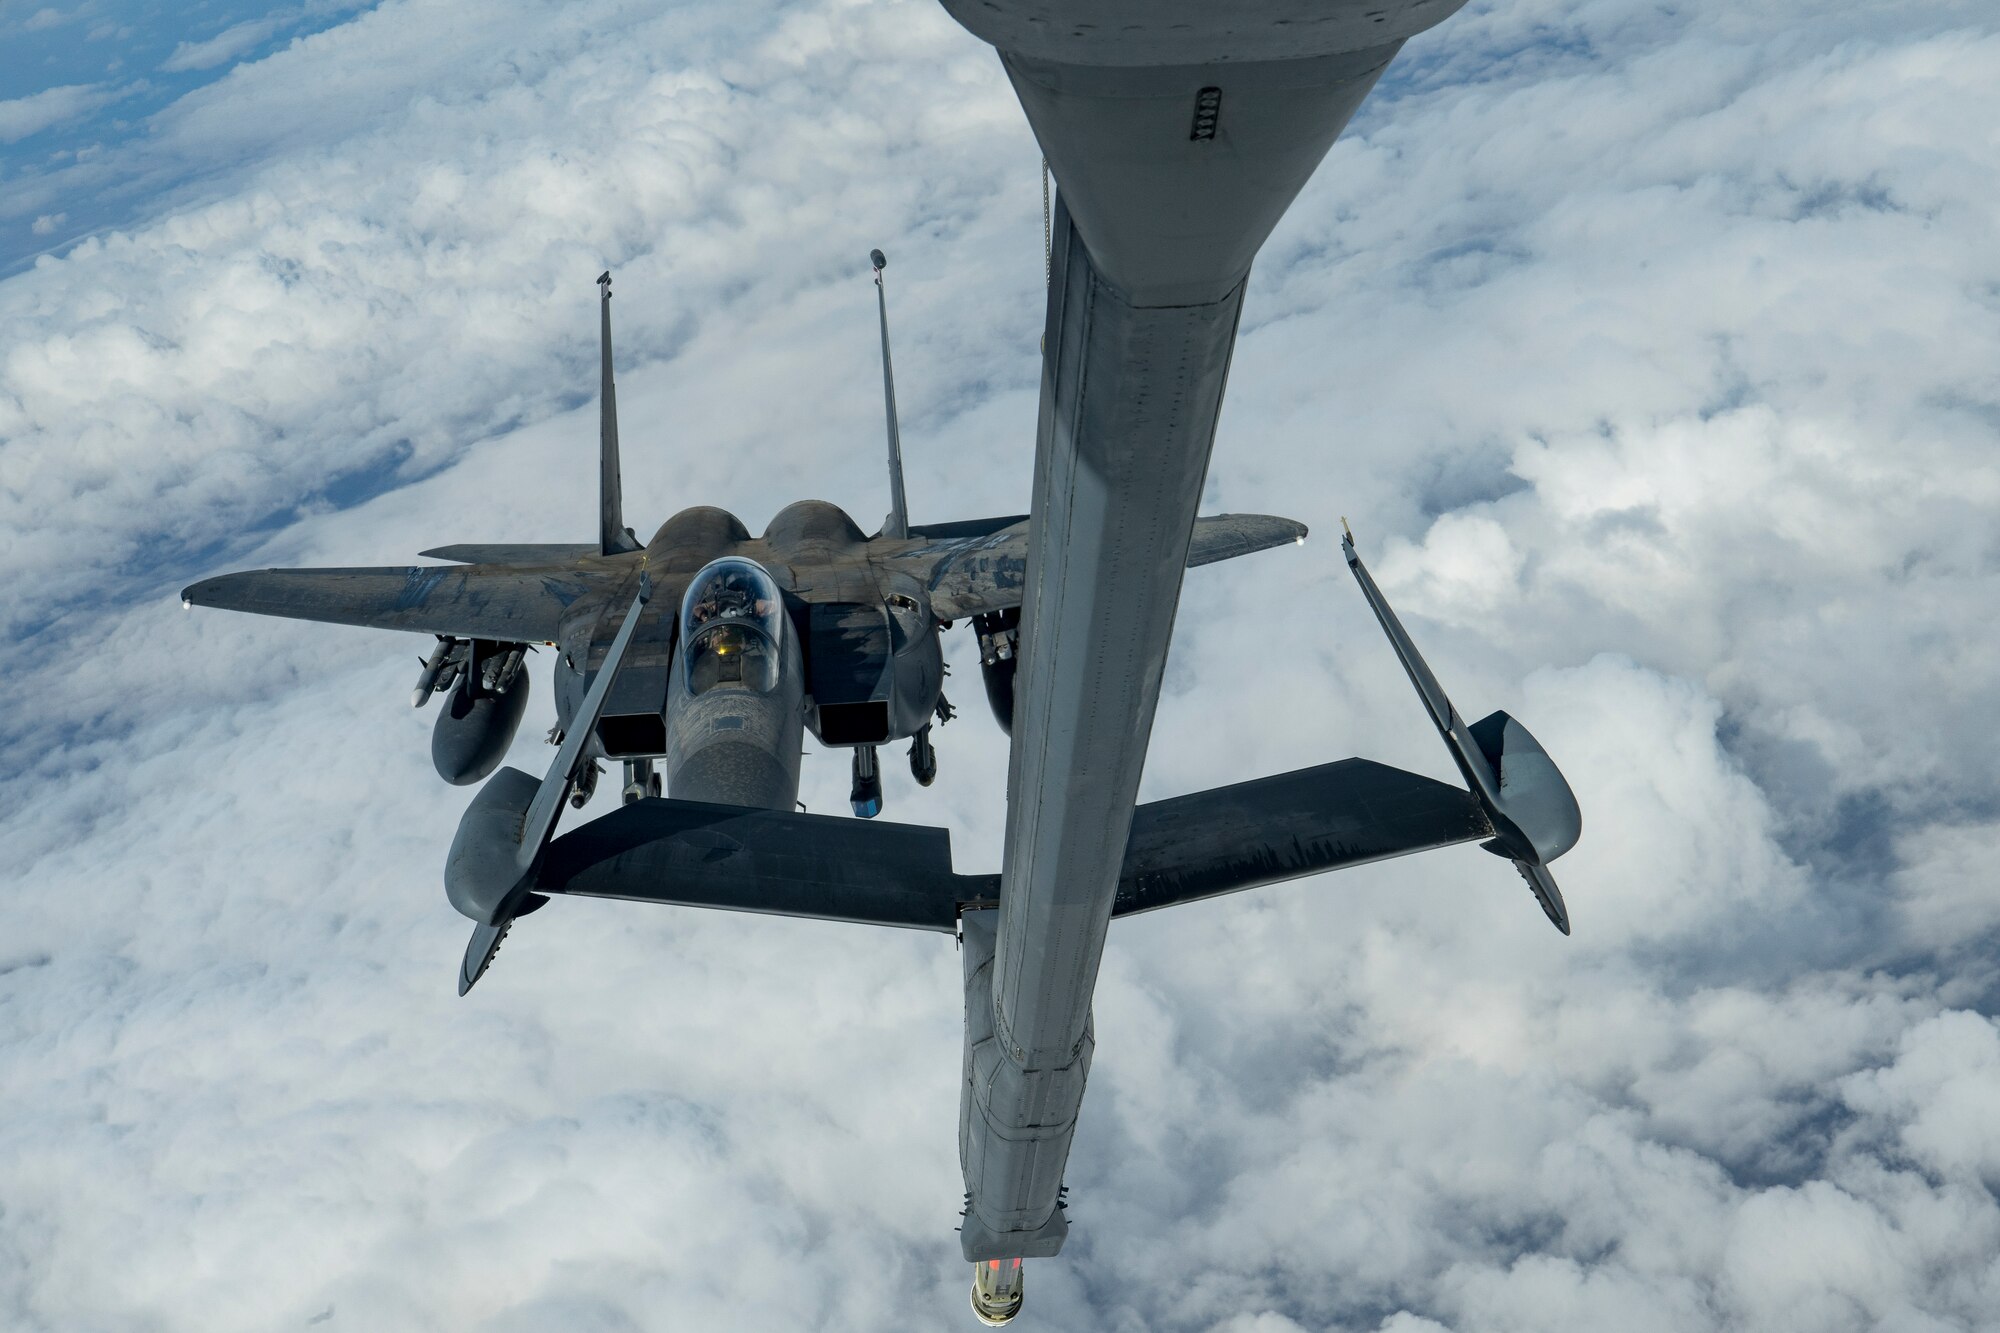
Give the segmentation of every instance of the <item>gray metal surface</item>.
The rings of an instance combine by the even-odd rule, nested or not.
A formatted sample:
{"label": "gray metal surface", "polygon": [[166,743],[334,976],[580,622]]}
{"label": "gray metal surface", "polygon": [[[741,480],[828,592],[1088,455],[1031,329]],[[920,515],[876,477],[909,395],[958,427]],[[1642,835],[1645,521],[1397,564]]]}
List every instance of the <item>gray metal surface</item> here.
{"label": "gray metal surface", "polygon": [[1464,0],[1259,0],[1221,5],[1194,0],[943,0],[948,13],[996,48],[1098,270],[1137,306],[1217,302],[1242,281],[1259,247],[1405,39],[1454,13]]}
{"label": "gray metal surface", "polygon": [[611,276],[608,270],[599,278],[601,327],[600,446],[600,554],[608,555],[639,550],[640,544],[625,524],[622,515],[622,487],[610,320]]}
{"label": "gray metal surface", "polygon": [[1112,908],[1116,918],[1412,853],[1491,837],[1492,827],[1470,792],[1371,760],[1351,759],[1143,805],[1136,810]]}
{"label": "gray metal surface", "polygon": [[1399,42],[1438,23],[1461,8],[1466,0],[1238,0],[1220,6],[1209,0],[942,0],[943,6],[964,27],[1004,53],[1087,66],[1213,65],[1224,68],[1240,63],[1299,59]]}
{"label": "gray metal surface", "polygon": [[581,768],[588,762],[587,741],[615,676],[618,661],[631,642],[651,589],[643,579],[607,652],[607,668],[594,682],[541,782],[518,769],[504,766],[477,794],[460,825],[447,858],[445,876],[448,898],[458,911],[484,924],[497,926],[516,913],[521,899],[531,891],[536,862],[548,843],[565,800]]}
{"label": "gray metal surface", "polygon": [[648,799],[626,806],[561,835],[551,845],[538,876],[536,891],[812,918],[948,932],[954,929],[961,886],[952,869],[949,833],[943,829],[778,810],[756,810],[673,799]]}
{"label": "gray metal surface", "polygon": [[[600,557],[593,546],[461,543],[423,553],[459,565],[261,570],[228,574],[196,582],[181,594],[187,605],[346,625],[518,642],[554,642],[578,611],[592,614],[594,643],[607,644],[623,605],[622,596],[643,567],[654,571],[668,604],[678,597],[678,579],[722,555],[742,555],[767,567],[786,589],[809,601],[883,597],[882,583],[909,580],[927,595],[940,621],[1021,605],[1030,537],[1024,520],[987,532],[985,520],[936,527],[974,529],[973,535],[870,539],[834,506],[804,501],[810,513],[782,512],[762,538],[752,538],[734,516],[706,506],[687,510],[666,523],[642,552]],[[1304,524],[1266,515],[1222,515],[1199,519],[1186,559],[1192,566],[1288,544],[1306,534]]]}
{"label": "gray metal surface", "polygon": [[[1353,52],[1217,67],[1204,63],[1171,66],[1095,68],[1003,53],[1004,65],[1102,278],[1135,306],[1202,305],[1222,300],[1242,283],[1259,248],[1401,45],[1393,42]],[[1213,139],[1193,137],[1206,100],[1213,108]]]}
{"label": "gray metal surface", "polygon": [[[1025,595],[1029,544],[1029,520],[1022,518],[989,529],[985,520],[913,528],[913,533],[924,533],[903,544],[878,540],[870,544],[870,559],[880,568],[891,569],[921,580],[936,614],[947,621],[1020,606]],[[1225,514],[1197,518],[1185,558],[1189,568],[1293,543],[1306,537],[1307,527],[1291,519],[1255,514]]]}
{"label": "gray metal surface", "polygon": [[[656,798],[637,802],[560,836],[551,844],[533,886],[536,891],[950,932],[962,913],[997,909],[1001,876],[955,870],[946,829]],[[1138,806],[1120,864],[1112,914],[1115,918],[1491,836],[1494,831],[1470,792],[1363,758],[1346,760]]]}
{"label": "gray metal surface", "polygon": [[1104,942],[1232,347],[1241,292],[1205,306],[1133,307],[1100,279],[1059,197],[1016,712],[1010,761],[1008,824],[991,998],[1001,1066],[966,1084],[960,1139],[971,1209],[960,1236],[968,1260],[1044,1253],[1087,1069],[1089,1005]]}
{"label": "gray metal surface", "polygon": [[[1059,1243],[1058,1192],[1089,1060],[1089,1005],[1116,889],[1249,267],[1258,249],[1405,37],[1453,12],[1451,0],[1374,0],[1373,4],[1262,0],[1236,7],[1172,0],[1056,5],[1046,0],[945,0],[952,15],[995,45],[1059,185],[1009,797],[1004,876],[991,970],[995,1068],[967,1066],[960,1151],[969,1200],[961,1247],[971,1261],[1050,1253]],[[968,991],[968,1033],[986,1021],[981,996]]]}
{"label": "gray metal surface", "polygon": [[669,673],[666,769],[669,795],[680,799],[788,811],[796,806],[802,753],[804,673],[798,646],[788,627],[779,646],[781,657],[777,687],[767,693],[720,687],[692,697],[678,659]]}
{"label": "gray metal surface", "polygon": [[965,913],[961,935],[966,1007],[963,1083],[975,1115],[961,1118],[959,1148],[968,1183],[979,1182],[969,1193],[960,1229],[961,1252],[974,1259],[1044,1258],[1058,1254],[1068,1232],[1067,1218],[1054,1201],[1060,1193],[1075,1110],[1080,1103],[1094,1048],[1094,1031],[1087,1003],[1070,1057],[1054,1068],[1030,1069],[1014,1056],[990,999],[995,992],[1002,910],[985,909]]}
{"label": "gray metal surface", "polygon": [[1581,809],[1562,774],[1528,730],[1504,712],[1495,712],[1468,728],[1361,560],[1350,533],[1343,533],[1343,552],[1352,572],[1439,733],[1497,836],[1486,849],[1511,860],[1553,925],[1566,936],[1572,931],[1565,901],[1546,863],[1571,850],[1581,835]]}
{"label": "gray metal surface", "polygon": [[441,703],[433,730],[431,749],[433,766],[441,778],[452,785],[464,786],[484,779],[501,763],[524,715],[531,689],[531,677],[526,670],[517,671],[505,688],[494,692],[476,689],[473,681],[463,677]]}
{"label": "gray metal surface", "polygon": [[873,250],[871,255],[877,292],[883,374],[889,475],[892,505],[881,529],[881,535],[898,540],[909,536],[908,510],[905,489],[898,412],[896,403],[885,291],[883,276],[886,260],[881,250]]}
{"label": "gray metal surface", "polygon": [[571,605],[593,593],[610,596],[625,577],[624,570],[530,570],[501,566],[469,565],[372,568],[276,569],[229,574],[201,581],[182,591],[183,604],[328,623],[516,642],[547,642],[556,639]]}
{"label": "gray metal surface", "polygon": [[586,557],[595,557],[602,553],[598,543],[565,543],[543,544],[521,543],[450,544],[420,552],[421,557],[470,564],[499,564],[541,566],[569,566]]}

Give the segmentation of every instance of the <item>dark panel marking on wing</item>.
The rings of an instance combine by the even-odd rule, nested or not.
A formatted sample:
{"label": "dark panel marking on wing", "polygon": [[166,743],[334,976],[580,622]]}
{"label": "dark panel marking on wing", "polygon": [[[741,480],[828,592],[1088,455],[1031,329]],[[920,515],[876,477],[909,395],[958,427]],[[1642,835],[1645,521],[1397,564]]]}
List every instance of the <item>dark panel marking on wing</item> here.
{"label": "dark panel marking on wing", "polygon": [[426,604],[431,594],[453,570],[446,566],[431,567],[412,567],[407,572],[407,579],[404,589],[393,605],[396,610],[413,610]]}

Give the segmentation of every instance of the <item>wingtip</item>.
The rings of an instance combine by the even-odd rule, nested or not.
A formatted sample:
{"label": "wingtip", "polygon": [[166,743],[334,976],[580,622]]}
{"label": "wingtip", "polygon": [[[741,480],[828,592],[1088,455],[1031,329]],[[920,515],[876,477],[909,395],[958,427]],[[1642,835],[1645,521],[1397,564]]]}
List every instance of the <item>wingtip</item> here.
{"label": "wingtip", "polygon": [[1192,568],[1276,548],[1303,543],[1310,529],[1295,519],[1269,514],[1231,512],[1198,517],[1188,556],[1188,566]]}
{"label": "wingtip", "polygon": [[1514,864],[1551,922],[1565,938],[1572,934],[1565,901],[1558,886],[1546,867],[1515,859]]}
{"label": "wingtip", "polygon": [[512,926],[512,917],[497,926],[476,925],[469,941],[461,965],[458,981],[458,995],[463,998],[483,976],[488,969]]}
{"label": "wingtip", "polygon": [[227,609],[225,595],[238,575],[226,574],[200,580],[183,588],[179,595],[183,609],[190,609],[197,605],[214,606],[221,604]]}

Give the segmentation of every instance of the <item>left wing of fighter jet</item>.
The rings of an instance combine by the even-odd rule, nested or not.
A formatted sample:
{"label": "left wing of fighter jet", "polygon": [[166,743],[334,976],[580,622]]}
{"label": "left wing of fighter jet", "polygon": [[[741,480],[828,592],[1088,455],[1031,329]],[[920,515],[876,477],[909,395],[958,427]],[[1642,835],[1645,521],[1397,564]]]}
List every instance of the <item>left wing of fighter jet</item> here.
{"label": "left wing of fighter jet", "polygon": [[[906,548],[875,559],[923,581],[929,591],[934,614],[943,621],[1019,607],[1024,600],[1028,543],[1028,519],[981,520],[911,528],[912,540]],[[1229,514],[1196,518],[1185,564],[1194,567],[1304,540],[1307,526],[1286,518],[1254,514]]]}
{"label": "left wing of fighter jet", "polygon": [[561,567],[535,568],[495,565],[375,568],[271,569],[231,574],[204,580],[183,590],[183,604],[353,626],[432,633],[441,636],[522,643],[554,641],[567,607],[590,593],[611,591],[627,576],[623,570],[588,571]]}

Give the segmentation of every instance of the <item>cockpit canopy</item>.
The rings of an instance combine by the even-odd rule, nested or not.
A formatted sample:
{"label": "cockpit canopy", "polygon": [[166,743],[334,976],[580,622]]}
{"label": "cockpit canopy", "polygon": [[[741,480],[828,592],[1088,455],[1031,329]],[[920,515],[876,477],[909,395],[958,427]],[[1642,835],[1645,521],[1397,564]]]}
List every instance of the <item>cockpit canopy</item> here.
{"label": "cockpit canopy", "polygon": [[697,696],[714,687],[736,687],[764,693],[776,687],[779,670],[779,651],[784,611],[780,591],[771,576],[755,562],[739,558],[725,558],[709,563],[690,581],[682,604],[680,634],[689,695]]}

